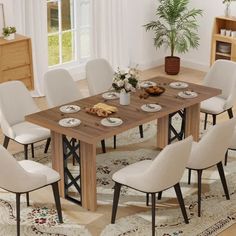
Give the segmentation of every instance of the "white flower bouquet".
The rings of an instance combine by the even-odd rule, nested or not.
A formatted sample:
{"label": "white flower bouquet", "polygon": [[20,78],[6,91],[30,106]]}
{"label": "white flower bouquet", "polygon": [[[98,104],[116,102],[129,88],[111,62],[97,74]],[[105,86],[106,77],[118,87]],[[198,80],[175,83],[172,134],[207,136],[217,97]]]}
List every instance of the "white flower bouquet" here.
{"label": "white flower bouquet", "polygon": [[135,92],[139,85],[138,80],[138,70],[135,68],[131,68],[127,71],[129,72],[121,71],[118,67],[118,71],[114,74],[112,86],[113,87],[115,91],[123,93],[122,92],[130,93],[128,92]]}

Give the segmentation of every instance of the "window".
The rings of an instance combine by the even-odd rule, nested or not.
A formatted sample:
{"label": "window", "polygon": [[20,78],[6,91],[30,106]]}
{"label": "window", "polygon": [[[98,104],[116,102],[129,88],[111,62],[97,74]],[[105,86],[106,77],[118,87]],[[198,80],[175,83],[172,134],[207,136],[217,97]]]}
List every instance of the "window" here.
{"label": "window", "polygon": [[88,59],[90,55],[90,33],[91,29],[90,25],[90,0],[47,0],[47,12],[48,34],[48,52],[49,66],[53,66],[60,65],[67,63],[81,63]]}

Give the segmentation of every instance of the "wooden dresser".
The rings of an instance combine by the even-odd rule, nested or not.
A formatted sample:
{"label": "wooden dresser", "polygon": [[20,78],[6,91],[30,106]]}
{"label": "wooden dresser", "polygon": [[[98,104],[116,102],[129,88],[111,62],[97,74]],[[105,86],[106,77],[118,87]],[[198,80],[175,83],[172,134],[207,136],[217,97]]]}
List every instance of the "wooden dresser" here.
{"label": "wooden dresser", "polygon": [[34,88],[33,64],[32,60],[32,56],[31,39],[27,37],[17,34],[15,40],[6,40],[0,37],[0,83],[13,80],[19,80],[23,82],[29,90],[33,90]]}

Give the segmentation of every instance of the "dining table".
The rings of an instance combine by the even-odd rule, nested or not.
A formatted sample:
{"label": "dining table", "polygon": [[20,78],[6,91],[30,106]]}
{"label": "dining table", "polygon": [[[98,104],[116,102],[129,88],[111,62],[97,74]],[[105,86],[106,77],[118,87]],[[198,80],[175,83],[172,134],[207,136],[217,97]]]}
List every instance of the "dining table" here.
{"label": "dining table", "polygon": [[[143,99],[144,89],[139,89],[135,92],[131,92],[131,100],[129,105],[120,105],[119,99],[108,99],[100,94],[74,101],[66,105],[73,105],[81,107],[79,111],[72,113],[62,112],[59,106],[25,116],[26,121],[42,126],[51,130],[52,150],[52,168],[59,172],[61,178],[59,185],[60,196],[64,198],[67,196],[68,188],[73,185],[77,190],[81,197],[80,201],[83,208],[92,211],[96,211],[97,207],[96,176],[96,157],[97,143],[105,139],[152,121],[157,122],[156,141],[156,148],[163,149],[168,143],[169,115],[180,110],[185,110],[185,137],[192,135],[195,141],[199,141],[200,107],[200,103],[205,100],[221,94],[221,90],[192,83],[186,82],[187,86],[169,86],[176,80],[162,76],[154,77],[148,80],[154,83],[165,90],[160,96],[148,96]],[[104,118],[86,112],[86,108],[90,108],[99,103],[104,103],[108,105],[116,107],[117,111],[109,115],[110,118],[118,118],[123,121],[119,126],[104,126],[101,122]],[[80,165],[78,176],[75,178],[66,165],[66,160],[72,152]],[[61,119],[70,118],[78,119],[82,122],[74,127],[64,127],[59,124]],[[157,111],[153,112],[144,111],[141,107],[146,104],[157,104],[162,108]],[[191,97],[179,95],[183,94],[194,93],[196,96]],[[66,137],[70,137],[74,140],[79,140],[80,143],[72,142]]]}

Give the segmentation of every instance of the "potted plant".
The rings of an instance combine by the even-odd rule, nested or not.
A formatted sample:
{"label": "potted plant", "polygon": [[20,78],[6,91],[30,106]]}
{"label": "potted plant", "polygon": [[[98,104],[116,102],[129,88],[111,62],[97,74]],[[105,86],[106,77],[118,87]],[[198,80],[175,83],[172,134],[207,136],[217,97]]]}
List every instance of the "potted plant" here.
{"label": "potted plant", "polygon": [[223,0],[223,4],[225,5],[225,15],[226,17],[230,17],[231,10],[230,9],[230,5],[232,1],[236,1],[234,0]]}
{"label": "potted plant", "polygon": [[2,33],[5,39],[10,40],[15,39],[16,28],[11,26],[7,26],[9,27],[5,27],[4,26],[3,31]]}
{"label": "potted plant", "polygon": [[144,25],[147,31],[153,30],[155,34],[154,40],[154,44],[157,49],[164,45],[166,48],[170,48],[171,54],[170,56],[165,57],[165,71],[167,74],[174,75],[179,73],[180,65],[180,58],[175,56],[174,57],[175,53],[185,53],[191,48],[197,48],[199,45],[199,38],[197,34],[198,25],[196,21],[196,17],[202,14],[202,10],[193,8],[189,10],[188,8],[189,0],[159,0],[160,3],[156,11],[157,20]]}
{"label": "potted plant", "polygon": [[113,87],[115,91],[120,93],[120,104],[123,105],[129,105],[130,103],[130,92],[134,92],[139,85],[138,84],[138,70],[135,68],[130,68],[128,72],[122,71],[118,68],[118,70],[119,71],[115,72],[112,84],[112,88]]}

